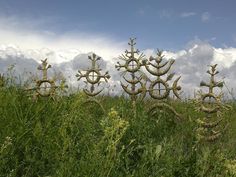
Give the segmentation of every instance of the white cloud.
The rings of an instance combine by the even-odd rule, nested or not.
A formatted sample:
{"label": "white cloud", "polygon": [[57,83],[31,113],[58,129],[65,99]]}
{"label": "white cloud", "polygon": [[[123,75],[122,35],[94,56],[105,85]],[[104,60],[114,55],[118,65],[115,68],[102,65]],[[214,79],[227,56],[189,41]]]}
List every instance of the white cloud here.
{"label": "white cloud", "polygon": [[214,62],[216,63],[220,63],[223,69],[224,68],[230,68],[230,66],[232,66],[235,61],[236,63],[236,48],[224,48],[226,49],[218,48],[214,48]]}
{"label": "white cloud", "polygon": [[[68,79],[73,84],[77,83],[74,76],[79,67],[85,67],[85,62],[87,59],[87,53],[93,51],[103,58],[106,63],[106,68],[112,77],[110,83],[117,85],[116,92],[119,92],[121,89],[119,85],[120,77],[114,66],[117,60],[113,59],[123,53],[128,46],[127,41],[123,42],[118,42],[106,36],[94,34],[78,33],[79,34],[70,33],[59,35],[48,31],[40,32],[32,29],[16,28],[15,23],[5,26],[8,24],[0,18],[0,72],[6,71],[6,65],[9,64],[16,63],[17,72],[21,72],[25,69],[29,71],[34,71],[37,64],[35,61],[39,61],[47,57],[50,63],[53,63],[53,66],[62,70]],[[229,88],[236,88],[236,83],[235,79],[236,73],[236,48],[216,48],[205,41],[198,40],[189,43],[188,48],[173,52],[169,51],[164,51],[165,58],[173,58],[177,60],[173,66],[173,71],[182,76],[180,82],[186,94],[184,95],[192,95],[194,90],[198,88],[201,80],[207,80],[208,78],[206,71],[209,67],[206,65],[218,63],[218,67],[220,71],[219,78],[224,77]],[[147,49],[142,52],[148,57],[152,55],[155,56],[156,51],[153,49]]]}
{"label": "white cloud", "polygon": [[[236,48],[216,48],[205,42],[201,42],[193,44],[187,49],[180,50],[175,52],[168,51],[164,51],[163,53],[167,59],[174,58],[176,61],[171,70],[176,73],[176,76],[182,76],[180,82],[184,92],[185,92],[185,96],[193,96],[194,90],[198,90],[200,81],[209,79],[206,73],[208,69],[208,65],[213,64],[218,64],[218,70],[221,72],[218,76],[219,79],[225,78],[226,83],[229,88],[236,88],[236,83],[235,79],[236,71]],[[39,55],[50,55],[49,62],[53,55],[55,58],[59,56],[63,58],[67,58],[71,53],[71,60],[65,59],[63,63],[53,64],[54,69],[62,71],[65,75],[69,82],[73,85],[77,85],[78,84],[76,80],[75,75],[78,69],[86,69],[90,63],[87,60],[87,54],[81,53],[75,56],[73,55],[77,54],[77,50],[66,49],[63,51],[56,51],[52,49],[44,48],[40,50],[22,50],[13,45],[9,46],[1,46],[0,51],[0,72],[6,71],[6,69],[9,64],[16,63],[16,67],[17,73],[22,73],[23,70],[30,71],[35,71],[37,63],[33,62],[35,58],[40,58]],[[113,86],[116,85],[115,93],[120,93],[122,89],[119,84],[121,78],[118,71],[116,70],[114,66],[117,60],[112,59],[114,58],[109,58],[108,60],[104,60],[103,68],[108,71],[112,77],[109,83]],[[148,59],[151,55],[156,57],[156,51],[153,49],[147,49],[142,51]],[[120,54],[124,52],[118,53]]]}
{"label": "white cloud", "polygon": [[[41,30],[35,29],[32,26],[39,27],[43,22],[36,22],[36,24],[32,21],[22,21],[22,25],[15,17],[5,19],[0,17],[0,39],[1,51],[6,47],[8,52],[18,52],[20,51],[22,55],[34,57],[36,60],[40,60],[46,57],[50,57],[51,61],[55,63],[60,63],[67,60],[71,59],[78,54],[81,53],[95,52],[97,54],[104,57],[105,60],[115,57],[121,53],[125,48],[126,42],[118,42],[114,40],[107,36],[99,34],[93,34],[81,32],[74,33],[72,32],[68,32],[60,35],[50,31],[46,30]],[[29,24],[31,23],[31,28],[28,28]],[[14,47],[10,46],[14,43]]]}
{"label": "white cloud", "polygon": [[197,15],[196,14],[195,12],[184,12],[180,14],[180,17],[185,18],[193,16]]}
{"label": "white cloud", "polygon": [[[214,64],[218,64],[217,69],[221,72],[217,75],[217,79],[220,80],[224,79],[225,82],[229,89],[236,88],[236,83],[235,79],[236,73],[236,48],[224,48],[226,49],[219,48],[215,48],[208,43],[200,40],[198,41],[190,42],[192,46],[188,46],[188,49],[186,49],[174,52],[168,51],[164,51],[163,53],[167,59],[172,58],[176,60],[174,65],[172,69],[176,74],[177,76],[181,76],[180,82],[182,86],[185,96],[193,96],[194,90],[198,90],[200,89],[199,85],[202,80],[209,81],[209,75],[205,72],[209,69],[209,65]],[[155,55],[155,50],[151,49],[147,49],[143,52],[149,55]],[[227,96],[228,92],[225,86],[223,90]]]}
{"label": "white cloud", "polygon": [[211,16],[209,12],[205,12],[203,13],[202,13],[201,17],[201,21],[204,22],[208,22],[210,20]]}

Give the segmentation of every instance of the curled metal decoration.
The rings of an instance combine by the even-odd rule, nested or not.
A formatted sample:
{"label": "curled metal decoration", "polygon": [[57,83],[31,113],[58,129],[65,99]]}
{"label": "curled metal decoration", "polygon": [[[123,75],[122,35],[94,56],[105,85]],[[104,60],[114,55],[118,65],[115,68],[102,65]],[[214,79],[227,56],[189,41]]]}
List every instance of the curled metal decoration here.
{"label": "curled metal decoration", "polygon": [[157,108],[160,109],[168,109],[168,111],[172,112],[176,117],[178,121],[180,121],[182,117],[177,111],[176,113],[176,111],[173,107],[168,104],[164,102],[159,102],[157,103],[156,103],[150,106],[149,111],[148,113],[151,114],[155,113],[155,111]]}
{"label": "curled metal decoration", "polygon": [[[149,109],[149,112],[152,112],[155,108],[160,109],[166,108],[175,114],[177,118],[181,118],[180,114],[177,113],[171,106],[166,103],[161,104],[160,101],[161,101],[168,98],[170,94],[171,90],[172,90],[174,95],[180,100],[180,96],[178,92],[181,90],[181,86],[178,85],[178,81],[180,80],[181,76],[179,76],[173,83],[171,87],[168,83],[168,81],[171,81],[175,74],[174,73],[168,74],[168,73],[175,61],[175,60],[171,59],[165,62],[163,62],[164,56],[162,51],[158,50],[157,53],[157,57],[155,58],[151,56],[148,60],[144,60],[143,63],[147,71],[157,79],[153,80],[150,80],[150,84],[148,88],[146,90],[152,98],[158,100],[159,102],[151,106],[151,109]],[[167,73],[167,77],[163,80],[162,76],[166,75]]]}
{"label": "curled metal decoration", "polygon": [[110,78],[110,74],[109,76],[108,71],[103,74],[102,76],[101,70],[97,64],[97,60],[98,62],[101,58],[97,56],[97,55],[93,53],[92,56],[88,56],[88,59],[91,60],[92,66],[91,64],[91,68],[87,69],[83,75],[82,71],[78,71],[78,72],[76,75],[76,76],[78,79],[78,81],[83,78],[87,79],[86,80],[85,82],[87,86],[88,85],[90,84],[90,89],[84,88],[83,90],[85,94],[91,97],[93,97],[97,95],[102,92],[104,88],[101,89],[97,91],[96,92],[95,87],[100,85],[102,81],[100,80],[103,79],[104,79],[106,83]]}
{"label": "curled metal decoration", "polygon": [[221,136],[222,132],[220,129],[220,123],[221,123],[223,119],[221,117],[222,111],[223,109],[227,109],[227,106],[224,106],[221,100],[223,94],[221,92],[218,96],[214,91],[214,88],[221,88],[223,87],[223,83],[224,82],[220,81],[219,82],[215,81],[215,76],[220,72],[216,71],[217,64],[210,66],[210,70],[206,71],[210,76],[210,82],[208,83],[201,81],[200,85],[201,87],[205,87],[209,88],[208,93],[203,93],[201,90],[198,94],[199,97],[196,101],[197,106],[197,110],[204,113],[206,115],[202,118],[199,118],[197,122],[198,122],[200,128],[198,128],[198,135],[200,140],[204,140],[208,142],[211,142],[216,140]]}
{"label": "curled metal decoration", "polygon": [[[136,50],[134,46],[136,45],[135,38],[130,38],[130,42],[128,44],[130,47],[130,51],[126,50],[124,55],[123,53],[119,58],[121,60],[125,62],[122,64],[119,62],[116,63],[118,64],[114,67],[116,67],[118,71],[122,68],[124,68],[125,69],[123,78],[128,84],[126,85],[121,82],[121,85],[124,91],[129,95],[134,104],[136,100],[138,95],[141,94],[142,94],[142,98],[144,98],[146,93],[145,88],[146,90],[146,83],[143,81],[144,75],[140,70],[143,65],[142,59],[143,61],[144,56],[141,52],[141,54],[139,54],[139,50]],[[128,78],[126,74],[127,74],[132,78]],[[139,88],[138,86],[139,84]]]}
{"label": "curled metal decoration", "polygon": [[108,82],[108,79],[110,79],[110,74],[109,76],[108,71],[103,74],[102,75],[101,70],[99,67],[97,63],[101,58],[97,56],[97,55],[93,53],[91,56],[88,56],[88,59],[91,60],[91,67],[84,71],[84,75],[81,70],[80,72],[79,70],[76,76],[78,79],[78,81],[83,78],[85,78],[85,80],[86,86],[90,85],[90,89],[84,88],[83,91],[87,96],[92,97],[87,100],[87,101],[83,103],[83,105],[87,105],[91,103],[95,103],[97,105],[102,109],[103,113],[105,113],[105,111],[102,105],[95,99],[93,99],[93,98],[102,92],[104,88],[99,89],[101,90],[96,91],[95,89],[96,85],[97,87],[102,83],[101,79],[104,79],[105,82]]}
{"label": "curled metal decoration", "polygon": [[37,99],[37,98],[42,97],[50,97],[54,99],[55,93],[56,95],[56,90],[59,89],[64,90],[67,86],[66,84],[65,86],[65,81],[62,81],[60,86],[57,86],[55,82],[55,79],[49,79],[48,76],[48,69],[52,67],[47,62],[47,57],[45,60],[41,60],[42,64],[38,66],[38,70],[42,71],[42,79],[38,80],[35,80],[35,87],[33,88],[25,89],[28,91],[35,91],[34,97]]}

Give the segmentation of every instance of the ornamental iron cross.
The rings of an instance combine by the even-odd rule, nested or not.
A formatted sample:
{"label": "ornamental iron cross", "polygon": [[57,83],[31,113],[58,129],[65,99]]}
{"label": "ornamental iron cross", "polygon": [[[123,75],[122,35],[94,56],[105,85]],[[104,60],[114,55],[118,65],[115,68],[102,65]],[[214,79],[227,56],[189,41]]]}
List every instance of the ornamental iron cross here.
{"label": "ornamental iron cross", "polygon": [[33,90],[35,90],[35,96],[36,98],[41,97],[52,97],[52,99],[55,95],[56,89],[61,88],[59,89],[65,90],[63,89],[67,87],[67,85],[65,85],[65,81],[62,81],[60,86],[56,86],[55,79],[49,79],[48,76],[48,69],[52,67],[47,62],[47,57],[45,60],[41,60],[42,64],[38,66],[38,70],[42,71],[42,79],[36,80],[35,79],[36,86],[33,88],[27,89],[28,91]]}
{"label": "ornamental iron cross", "polygon": [[[175,81],[174,81],[172,86],[169,86],[168,82],[171,81],[175,74],[174,73],[168,74],[168,73],[175,61],[174,59],[170,59],[170,60],[164,62],[163,60],[164,58],[163,51],[157,50],[157,57],[150,56],[149,60],[145,60],[144,59],[143,64],[148,72],[156,78],[154,80],[150,80],[150,83],[149,88],[146,89],[146,93],[147,91],[151,97],[152,98],[157,100],[160,101],[168,98],[171,90],[172,90],[174,95],[180,100],[180,96],[178,92],[182,89],[179,85],[178,87],[178,82],[181,77],[180,75]],[[158,102],[150,107],[149,112],[150,112],[157,108],[162,108],[166,107],[167,108],[172,112],[179,118],[181,117],[175,110],[175,109],[166,103],[162,102],[162,103]],[[162,77],[167,74],[167,76],[164,80]]]}
{"label": "ornamental iron cross", "polygon": [[[156,77],[156,79],[150,82],[149,90],[148,88],[147,90],[152,98],[159,100],[165,99],[169,97],[170,91],[172,90],[175,96],[180,99],[180,97],[178,91],[180,91],[182,87],[178,86],[178,82],[181,77],[180,75],[174,82],[171,88],[170,85],[169,87],[168,81],[171,81],[175,74],[173,73],[167,75],[166,79],[162,79],[161,77],[168,73],[175,61],[174,59],[170,59],[169,61],[163,62],[163,60],[164,56],[162,51],[158,50],[157,53],[157,57],[155,58],[151,56],[149,59],[150,60],[144,60],[144,62],[143,62],[146,69],[150,74]],[[152,66],[152,70],[151,68]]]}
{"label": "ornamental iron cross", "polygon": [[[118,64],[114,67],[116,67],[118,71],[122,68],[124,68],[125,69],[123,78],[128,84],[129,85],[124,85],[121,81],[121,85],[124,91],[131,96],[131,100],[134,102],[136,101],[138,94],[143,93],[143,98],[145,95],[145,84],[142,80],[144,75],[140,70],[140,69],[143,65],[142,60],[144,57],[143,53],[139,54],[139,50],[135,50],[134,46],[136,45],[135,38],[130,38],[130,42],[128,44],[130,47],[130,51],[126,50],[125,53],[120,56],[119,59],[124,61],[123,65],[119,62],[116,63]],[[138,89],[138,85],[139,83],[140,87]],[[132,78],[128,78],[129,75]],[[128,76],[126,75],[128,72]],[[138,55],[137,57],[135,56]],[[130,85],[130,89],[129,87]]]}
{"label": "ornamental iron cross", "polygon": [[101,79],[104,79],[106,83],[110,77],[107,70],[104,75],[101,74],[101,70],[98,65],[97,62],[98,61],[102,58],[100,57],[99,57],[95,54],[94,53],[90,56],[88,56],[88,59],[91,60],[91,68],[89,68],[85,71],[84,75],[80,69],[76,75],[76,76],[78,79],[78,81],[83,78],[84,78],[87,80],[85,81],[86,85],[90,84],[90,89],[84,88],[83,90],[86,95],[93,97],[97,95],[102,92],[104,88],[101,89],[97,91],[95,91],[95,86],[99,86],[101,83],[102,82]]}
{"label": "ornamental iron cross", "polygon": [[200,127],[197,131],[198,131],[199,140],[200,139],[209,142],[215,141],[217,139],[221,136],[222,132],[220,129],[220,124],[222,121],[222,111],[223,109],[227,109],[227,105],[225,107],[221,101],[223,94],[222,92],[219,94],[214,93],[214,88],[222,88],[223,86],[223,82],[221,81],[217,82],[215,79],[215,74],[216,76],[219,72],[220,71],[216,71],[217,64],[210,66],[210,70],[206,71],[210,76],[210,82],[208,83],[201,81],[200,84],[201,87],[207,87],[208,89],[208,93],[204,93],[201,91],[198,92],[199,97],[196,101],[197,106],[198,104],[197,110],[204,113],[206,115],[202,118],[199,118],[197,121]]}

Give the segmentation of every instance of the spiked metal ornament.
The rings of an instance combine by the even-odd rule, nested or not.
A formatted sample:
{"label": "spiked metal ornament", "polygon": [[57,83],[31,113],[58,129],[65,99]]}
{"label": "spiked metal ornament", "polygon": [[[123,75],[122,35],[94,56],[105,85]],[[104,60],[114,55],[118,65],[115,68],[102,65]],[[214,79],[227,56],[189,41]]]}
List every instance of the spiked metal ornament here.
{"label": "spiked metal ornament", "polygon": [[173,76],[174,78],[174,73],[168,74],[166,78],[164,79],[161,77],[167,74],[175,61],[176,60],[171,59],[168,61],[163,61],[164,56],[162,51],[158,50],[157,53],[157,57],[155,58],[151,56],[148,60],[144,60],[143,62],[146,69],[146,70],[156,78],[155,80],[150,80],[150,84],[148,89],[145,90],[147,91],[152,98],[158,100],[159,102],[153,105],[149,110],[151,113],[154,109],[159,108],[166,108],[172,112],[179,118],[180,118],[180,116],[171,106],[166,103],[162,102],[162,104],[160,101],[168,98],[171,90],[172,90],[174,95],[180,100],[180,96],[178,92],[178,91],[182,90],[180,86],[178,86],[178,82],[181,77],[180,75],[173,83],[172,87],[169,86],[168,81],[172,80]]}
{"label": "spiked metal ornament", "polygon": [[[133,102],[135,102],[137,98],[138,94],[140,94],[142,93],[144,99],[145,95],[145,83],[142,81],[143,79],[144,74],[140,71],[140,69],[143,65],[142,60],[144,57],[144,55],[143,54],[139,54],[139,50],[135,50],[134,46],[136,45],[135,38],[130,38],[130,42],[127,44],[129,44],[131,48],[130,51],[126,50],[124,55],[123,53],[119,58],[120,59],[124,61],[124,65],[119,62],[116,63],[118,64],[114,67],[116,67],[118,71],[122,68],[124,68],[125,69],[123,78],[128,84],[129,85],[124,85],[121,81],[121,85],[125,92],[130,95]],[[127,76],[131,77],[132,78],[127,78],[129,77]],[[140,85],[139,87],[138,89],[138,85]],[[128,76],[127,75],[125,74],[128,74]],[[136,56],[137,54],[137,58]],[[130,85],[130,89],[129,87]]]}
{"label": "spiked metal ornament", "polygon": [[202,118],[199,118],[198,121],[200,127],[198,130],[198,135],[200,140],[204,140],[210,142],[215,140],[219,138],[222,133],[220,129],[220,123],[223,119],[221,118],[222,112],[223,109],[227,109],[227,106],[223,105],[221,101],[222,96],[222,92],[218,95],[214,93],[214,88],[221,88],[223,87],[223,83],[222,81],[218,82],[215,81],[215,75],[219,73],[220,72],[216,71],[217,64],[210,66],[210,70],[206,71],[210,76],[210,81],[211,82],[207,83],[203,81],[200,84],[201,87],[206,87],[209,89],[208,93],[203,93],[201,90],[198,94],[199,98],[196,101],[197,106],[197,110],[204,113],[206,115]]}
{"label": "spiked metal ornament", "polygon": [[96,92],[95,87],[100,85],[101,83],[101,79],[104,79],[106,83],[110,77],[107,70],[104,75],[101,74],[101,70],[97,64],[97,60],[98,62],[101,58],[96,55],[97,54],[92,54],[92,56],[88,56],[88,59],[91,60],[91,68],[87,69],[83,75],[82,71],[78,71],[78,74],[76,74],[76,77],[78,77],[78,81],[82,78],[84,77],[86,79],[85,84],[86,82],[86,86],[90,85],[90,89],[84,88],[83,90],[85,94],[91,97],[93,97],[97,95],[102,92],[103,88],[97,91]]}
{"label": "spiked metal ornament", "polygon": [[47,60],[48,59],[42,60],[42,64],[38,66],[38,70],[42,71],[42,79],[38,80],[35,80],[35,87],[33,88],[27,89],[25,90],[30,91],[34,90],[35,92],[34,96],[36,99],[40,97],[49,97],[54,98],[56,91],[56,89],[60,89],[63,90],[68,87],[67,86],[65,83],[65,81],[62,81],[60,86],[57,86],[55,82],[55,79],[48,79],[48,74],[47,76],[48,70],[50,67],[51,69],[51,65],[48,65]]}

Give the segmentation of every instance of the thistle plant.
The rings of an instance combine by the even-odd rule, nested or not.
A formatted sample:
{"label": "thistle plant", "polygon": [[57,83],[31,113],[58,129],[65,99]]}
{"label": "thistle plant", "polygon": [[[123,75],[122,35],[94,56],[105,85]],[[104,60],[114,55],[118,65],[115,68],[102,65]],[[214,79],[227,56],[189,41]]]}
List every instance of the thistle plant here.
{"label": "thistle plant", "polygon": [[68,87],[67,86],[65,83],[65,80],[62,81],[58,87],[56,84],[56,78],[49,79],[48,76],[48,68],[49,70],[52,66],[47,63],[47,59],[43,60],[41,60],[42,64],[38,66],[38,70],[42,71],[42,79],[35,79],[35,87],[27,89],[25,90],[30,91],[34,91],[34,98],[37,99],[40,97],[49,97],[55,99],[57,89],[63,90]]}
{"label": "thistle plant", "polygon": [[[180,118],[180,116],[175,110],[175,109],[168,104],[162,101],[169,98],[170,92],[172,90],[174,95],[180,100],[180,96],[178,92],[182,89],[179,85],[178,87],[178,82],[181,77],[180,75],[173,83],[171,87],[167,82],[171,81],[175,74],[176,73],[172,73],[168,74],[168,73],[175,61],[174,59],[171,59],[167,61],[163,61],[164,57],[163,52],[159,50],[157,50],[157,57],[150,56],[149,60],[145,60],[144,59],[143,64],[148,72],[156,78],[154,80],[150,80],[150,83],[149,88],[146,88],[146,92],[148,92],[151,97],[152,98],[158,101],[156,104],[152,105],[148,112],[152,112],[155,108],[166,108],[173,112],[176,116]],[[164,80],[163,78],[167,73],[167,76]]]}
{"label": "thistle plant", "polygon": [[214,91],[215,88],[221,88],[223,87],[223,83],[222,81],[218,81],[218,83],[215,79],[215,76],[220,72],[216,70],[217,64],[210,66],[210,70],[206,71],[210,76],[210,82],[208,83],[201,81],[200,84],[201,87],[207,87],[209,92],[205,93],[201,92],[203,91],[199,91],[198,96],[199,96],[197,100],[196,101],[197,109],[198,111],[203,113],[204,117],[197,120],[199,127],[197,131],[199,140],[204,140],[209,142],[217,140],[222,134],[222,132],[220,124],[223,120],[222,116],[223,110],[227,109],[228,106],[223,104],[221,100],[223,95],[223,93],[222,92],[217,95]]}
{"label": "thistle plant", "polygon": [[114,67],[116,67],[118,71],[122,68],[126,69],[125,70],[123,73],[123,79],[129,84],[127,85],[126,85],[121,82],[121,85],[124,91],[129,95],[130,95],[132,102],[135,103],[138,96],[138,95],[142,93],[144,99],[145,95],[145,84],[143,80],[144,73],[140,72],[142,71],[140,70],[143,65],[142,61],[144,57],[144,54],[139,54],[139,50],[136,50],[135,47],[136,43],[135,40],[137,39],[133,38],[130,38],[130,42],[127,44],[130,45],[130,51],[126,50],[124,55],[123,53],[119,58],[121,60],[125,62],[122,64],[119,62],[116,63],[118,64]]}

